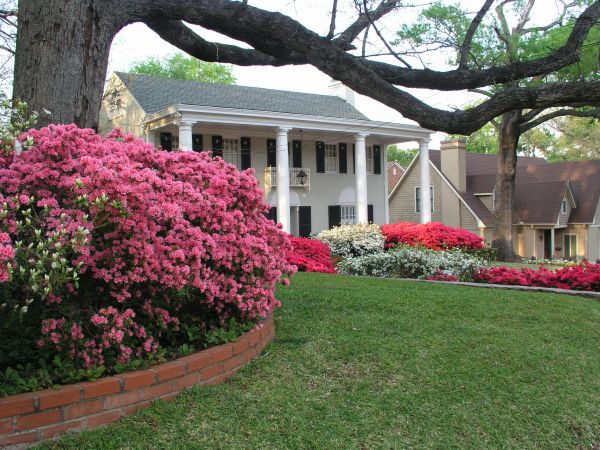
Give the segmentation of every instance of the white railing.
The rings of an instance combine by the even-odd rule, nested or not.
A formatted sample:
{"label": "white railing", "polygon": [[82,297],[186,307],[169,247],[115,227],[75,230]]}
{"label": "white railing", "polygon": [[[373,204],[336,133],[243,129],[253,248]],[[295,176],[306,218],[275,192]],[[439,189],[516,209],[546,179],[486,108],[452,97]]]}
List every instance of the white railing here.
{"label": "white railing", "polygon": [[[310,168],[289,168],[289,186],[292,187],[310,189]],[[277,186],[277,169],[274,167],[267,167],[264,172],[265,186],[265,190],[268,192],[272,188]]]}

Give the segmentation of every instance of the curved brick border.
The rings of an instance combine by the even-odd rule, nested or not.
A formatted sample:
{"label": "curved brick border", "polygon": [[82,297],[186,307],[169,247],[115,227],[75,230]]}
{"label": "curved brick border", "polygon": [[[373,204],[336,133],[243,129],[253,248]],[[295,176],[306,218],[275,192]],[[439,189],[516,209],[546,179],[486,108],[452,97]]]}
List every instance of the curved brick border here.
{"label": "curved brick border", "polygon": [[59,436],[68,431],[94,428],[107,424],[148,406],[158,399],[168,400],[174,397],[182,390],[193,385],[214,384],[221,383],[260,353],[274,338],[273,318],[267,318],[260,329],[254,329],[242,335],[236,342],[222,345],[147,369],[99,379],[95,381],[63,386],[57,390],[46,390],[0,398],[0,447],[16,445],[23,446]]}

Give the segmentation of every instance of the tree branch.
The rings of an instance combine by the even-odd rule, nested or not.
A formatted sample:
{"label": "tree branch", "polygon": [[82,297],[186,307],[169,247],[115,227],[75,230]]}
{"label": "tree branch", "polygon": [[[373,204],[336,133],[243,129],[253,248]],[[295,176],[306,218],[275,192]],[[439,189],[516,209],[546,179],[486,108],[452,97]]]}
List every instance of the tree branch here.
{"label": "tree branch", "polygon": [[591,110],[579,110],[568,108],[556,110],[544,115],[538,117],[538,118],[527,123],[522,124],[520,128],[522,134],[523,133],[540,125],[545,122],[552,119],[563,116],[586,117],[600,119],[600,108],[596,108]]}
{"label": "tree branch", "polygon": [[333,0],[333,4],[332,9],[330,26],[328,35],[327,36],[328,39],[332,39],[334,35],[335,31],[336,18],[337,12],[337,6],[338,0]]}
{"label": "tree branch", "polygon": [[494,0],[486,0],[484,4],[471,22],[465,36],[463,43],[460,49],[460,53],[458,69],[466,69],[468,62],[468,57],[472,43],[472,40],[484,17],[487,13],[489,9],[493,4]]}
{"label": "tree branch", "polygon": [[369,11],[366,8],[358,17],[354,23],[353,23],[335,39],[332,41],[339,45],[344,46],[350,45],[372,21],[376,21],[399,6],[400,2],[399,0],[382,0],[375,10]]}

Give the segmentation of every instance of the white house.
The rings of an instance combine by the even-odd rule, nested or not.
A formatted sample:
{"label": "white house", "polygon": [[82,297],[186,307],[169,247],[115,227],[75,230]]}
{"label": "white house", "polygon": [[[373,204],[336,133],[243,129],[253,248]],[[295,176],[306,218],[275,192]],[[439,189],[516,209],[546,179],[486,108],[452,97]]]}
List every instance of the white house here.
{"label": "white house", "polygon": [[[259,88],[211,84],[122,73],[115,73],[109,81],[102,105],[100,133],[118,127],[167,150],[209,151],[242,169],[254,168],[259,182],[265,193],[265,201],[272,206],[270,215],[292,234],[305,236],[342,223],[367,222],[384,223],[388,221],[386,150],[388,144],[418,141],[422,152],[428,152],[430,131],[412,125],[371,121],[354,107],[354,93],[338,82],[331,85],[332,95],[318,95]],[[429,185],[427,170],[423,177],[424,187]]]}

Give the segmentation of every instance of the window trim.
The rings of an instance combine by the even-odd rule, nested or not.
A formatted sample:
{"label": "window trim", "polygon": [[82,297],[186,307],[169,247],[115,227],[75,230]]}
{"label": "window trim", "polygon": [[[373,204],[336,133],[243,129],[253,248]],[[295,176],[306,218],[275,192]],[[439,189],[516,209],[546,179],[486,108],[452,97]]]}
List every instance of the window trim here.
{"label": "window trim", "polygon": [[[324,143],[324,174],[339,174],[339,160],[340,156],[339,151],[339,143]],[[332,161],[333,157],[327,155],[327,151],[328,145],[330,148],[334,146],[336,152],[335,157],[335,171],[327,170],[327,164],[328,158]]]}
{"label": "window trim", "polygon": [[[417,208],[417,190],[421,191],[420,190],[420,186],[415,186],[414,189],[414,197],[413,195],[415,212],[420,214],[420,202],[421,198],[419,196],[419,208]],[[433,185],[430,185],[431,199],[431,213],[434,213],[435,211],[434,201],[435,197],[435,190]]]}
{"label": "window trim", "polygon": [[563,199],[561,206],[561,212],[562,214],[566,214],[568,210],[568,203],[566,199]]}
{"label": "window trim", "polygon": [[[340,225],[351,224],[355,224],[356,222],[356,208],[355,204],[352,204],[348,203],[346,204],[341,204],[339,205],[340,209]],[[344,212],[345,208],[348,211],[352,210],[352,218],[348,219],[344,219]]]}
{"label": "window trim", "polygon": [[221,148],[222,156],[221,156],[223,160],[231,164],[233,164],[225,159],[225,141],[228,140],[237,140],[238,144],[237,154],[239,165],[235,164],[237,170],[241,170],[241,137],[239,136],[226,136],[222,135],[221,137],[222,143]]}
{"label": "window trim", "polygon": [[[366,171],[368,175],[370,175],[374,174],[374,158],[373,145],[369,146],[365,146],[366,166]],[[369,160],[370,162],[370,167],[369,164]],[[370,156],[370,158],[367,157]]]}

